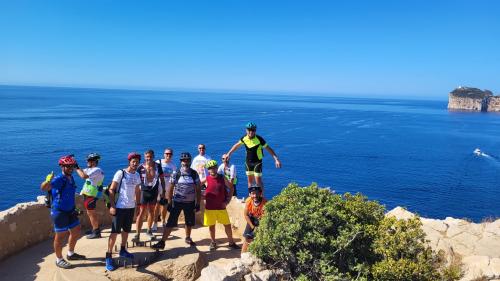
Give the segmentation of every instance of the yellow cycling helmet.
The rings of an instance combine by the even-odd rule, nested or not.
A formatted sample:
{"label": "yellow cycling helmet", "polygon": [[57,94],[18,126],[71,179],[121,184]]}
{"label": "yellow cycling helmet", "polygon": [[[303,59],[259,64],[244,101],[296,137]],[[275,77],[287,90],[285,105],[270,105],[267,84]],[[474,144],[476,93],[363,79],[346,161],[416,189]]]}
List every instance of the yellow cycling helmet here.
{"label": "yellow cycling helmet", "polygon": [[206,168],[209,169],[213,168],[218,166],[218,164],[216,160],[209,160],[205,165]]}

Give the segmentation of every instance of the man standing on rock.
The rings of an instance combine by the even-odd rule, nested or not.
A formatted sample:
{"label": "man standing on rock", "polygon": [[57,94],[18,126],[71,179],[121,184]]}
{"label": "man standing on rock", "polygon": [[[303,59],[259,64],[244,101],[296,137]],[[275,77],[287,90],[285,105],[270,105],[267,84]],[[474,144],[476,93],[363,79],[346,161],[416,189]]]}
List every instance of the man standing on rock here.
{"label": "man standing on rock", "polygon": [[60,158],[58,163],[62,170],[61,174],[55,177],[53,172],[47,175],[46,179],[41,185],[41,190],[49,192],[49,197],[52,198],[51,205],[51,218],[53,222],[55,234],[54,239],[54,249],[56,256],[56,265],[61,268],[67,269],[73,266],[62,257],[62,250],[65,238],[68,238],[68,244],[67,260],[86,260],[85,256],[77,254],[74,251],[77,240],[80,236],[81,227],[78,217],[78,212],[75,205],[75,199],[76,185],[72,174],[75,167],[79,169],[76,161],[71,154]]}
{"label": "man standing on rock", "polygon": [[92,232],[86,237],[90,239],[100,238],[101,236],[99,225],[99,219],[95,211],[96,205],[103,188],[104,173],[103,173],[102,169],[97,166],[100,159],[100,155],[96,153],[90,153],[87,157],[87,168],[83,169],[77,169],[76,172],[81,178],[85,180],[81,193],[84,197],[84,206],[87,211],[88,216],[92,227]]}
{"label": "man standing on rock", "polygon": [[115,244],[118,233],[121,233],[121,244],[119,256],[125,258],[132,259],[135,257],[125,249],[128,237],[129,231],[130,233],[135,211],[136,202],[139,202],[141,194],[140,186],[141,182],[140,176],[137,171],[141,158],[140,154],[133,152],[128,155],[129,164],[127,168],[117,171],[114,176],[109,191],[110,202],[111,206],[109,210],[111,215],[113,216],[112,220],[111,233],[108,242],[108,247],[105,260],[106,264],[106,270],[111,271],[116,270],[112,257],[112,251]]}
{"label": "man standing on rock", "polygon": [[[233,195],[234,191],[232,183],[223,175],[217,173],[218,165],[217,161],[211,160],[206,163],[209,174],[207,177],[207,186],[205,194],[205,202],[204,225],[209,227],[209,231],[211,239],[210,248],[211,251],[216,250],[215,229],[216,223],[218,222],[224,225],[224,228],[229,241],[229,247],[233,249],[239,249],[239,246],[234,241],[229,216],[226,207]],[[227,191],[229,188],[229,194]]]}
{"label": "man standing on rock", "polygon": [[246,135],[241,138],[237,143],[233,145],[231,149],[226,153],[226,157],[230,157],[232,153],[236,150],[242,145],[244,145],[246,149],[246,173],[248,181],[248,188],[250,188],[254,183],[261,187],[264,192],[264,188],[262,178],[262,170],[263,148],[265,148],[271,155],[274,159],[276,168],[281,168],[281,163],[278,158],[278,157],[274,151],[266,142],[262,137],[256,134],[257,125],[252,122],[246,123]]}
{"label": "man standing on rock", "polygon": [[195,212],[199,212],[200,208],[201,192],[200,180],[197,172],[190,167],[191,159],[191,155],[187,151],[180,154],[181,167],[173,173],[170,179],[170,185],[168,189],[167,199],[168,203],[167,208],[170,213],[169,217],[163,231],[163,235],[160,241],[151,247],[155,249],[164,249],[166,240],[174,227],[178,226],[178,220],[181,210],[184,214],[185,222],[185,229],[186,235],[185,242],[191,246],[195,246],[195,244],[191,238],[191,232],[192,228],[195,224]]}

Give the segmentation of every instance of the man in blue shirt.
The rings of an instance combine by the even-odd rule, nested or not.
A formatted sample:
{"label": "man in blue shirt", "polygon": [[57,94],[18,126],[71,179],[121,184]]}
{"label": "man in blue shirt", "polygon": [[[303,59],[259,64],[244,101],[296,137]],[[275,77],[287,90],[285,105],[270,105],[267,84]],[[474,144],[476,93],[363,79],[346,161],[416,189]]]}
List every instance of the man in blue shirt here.
{"label": "man in blue shirt", "polygon": [[59,159],[59,165],[62,170],[61,174],[54,177],[53,172],[49,174],[41,185],[41,189],[48,192],[52,198],[51,211],[51,218],[54,224],[55,237],[54,238],[54,248],[56,255],[56,265],[61,268],[67,269],[73,266],[62,257],[62,249],[64,244],[64,240],[69,236],[68,241],[69,247],[67,255],[67,260],[83,260],[87,258],[74,252],[75,245],[80,235],[81,228],[77,212],[75,206],[75,199],[76,185],[72,173],[74,168],[78,166],[72,155],[64,156]]}

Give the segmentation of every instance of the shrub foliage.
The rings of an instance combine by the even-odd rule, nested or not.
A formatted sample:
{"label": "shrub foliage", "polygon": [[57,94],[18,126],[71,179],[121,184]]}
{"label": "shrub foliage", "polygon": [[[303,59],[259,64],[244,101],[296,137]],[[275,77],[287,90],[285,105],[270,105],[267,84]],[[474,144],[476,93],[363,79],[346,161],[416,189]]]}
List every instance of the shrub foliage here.
{"label": "shrub foliage", "polygon": [[424,244],[425,236],[418,219],[406,220],[398,220],[384,217],[385,207],[374,201],[370,201],[360,194],[352,195],[347,193],[342,196],[333,193],[327,189],[318,188],[315,184],[302,188],[295,184],[291,184],[265,206],[265,215],[257,229],[255,241],[250,245],[250,251],[270,265],[288,270],[293,279],[305,280],[457,280],[445,276],[442,263],[437,262],[437,256]]}

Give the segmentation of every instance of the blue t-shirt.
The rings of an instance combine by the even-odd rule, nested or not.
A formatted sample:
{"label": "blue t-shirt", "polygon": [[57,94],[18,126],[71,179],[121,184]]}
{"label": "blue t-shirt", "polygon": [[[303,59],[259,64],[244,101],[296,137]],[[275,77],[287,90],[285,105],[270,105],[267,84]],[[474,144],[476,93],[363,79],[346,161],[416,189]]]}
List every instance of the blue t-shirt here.
{"label": "blue t-shirt", "polygon": [[51,191],[53,200],[52,205],[52,212],[59,211],[72,211],[75,207],[75,194],[77,186],[72,175],[70,180],[64,174],[60,174],[52,179],[51,184]]}

